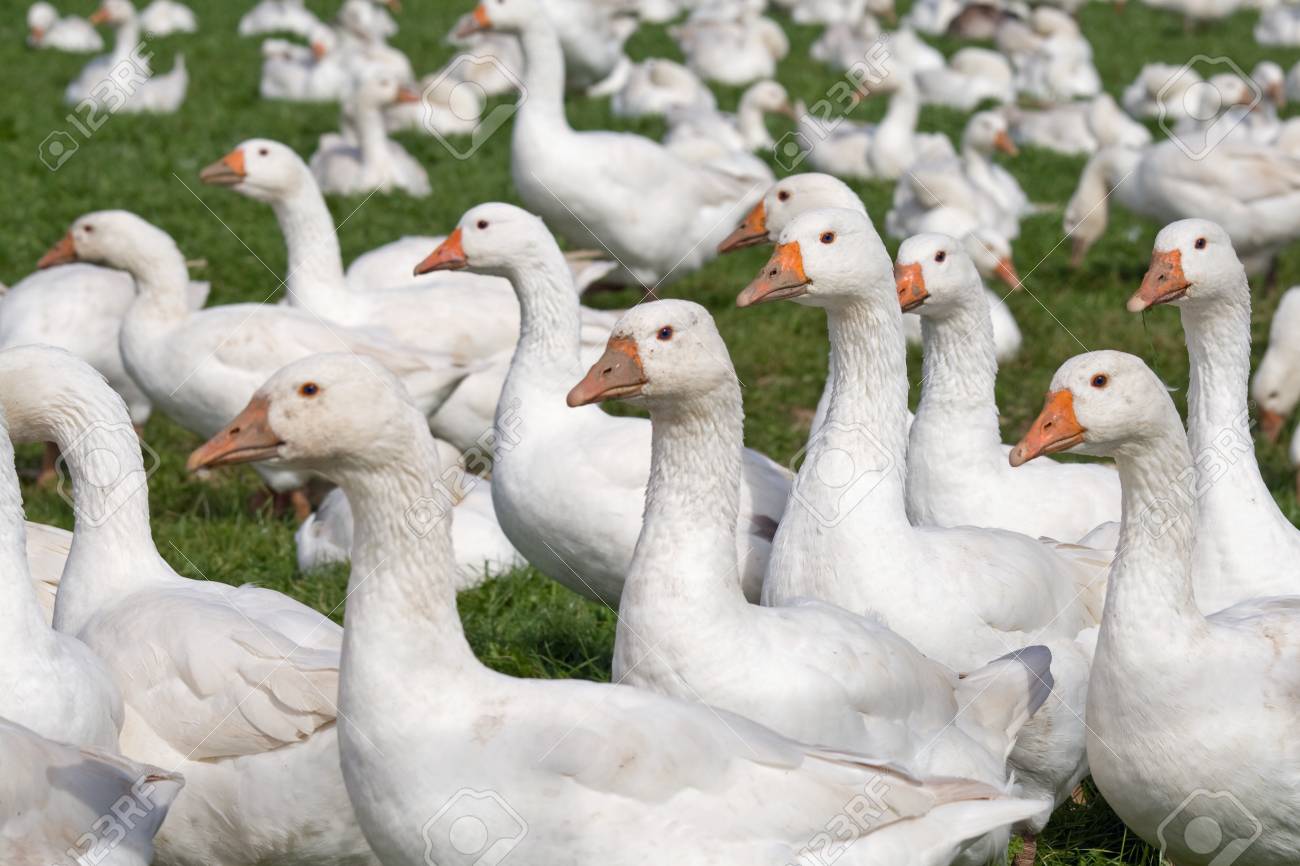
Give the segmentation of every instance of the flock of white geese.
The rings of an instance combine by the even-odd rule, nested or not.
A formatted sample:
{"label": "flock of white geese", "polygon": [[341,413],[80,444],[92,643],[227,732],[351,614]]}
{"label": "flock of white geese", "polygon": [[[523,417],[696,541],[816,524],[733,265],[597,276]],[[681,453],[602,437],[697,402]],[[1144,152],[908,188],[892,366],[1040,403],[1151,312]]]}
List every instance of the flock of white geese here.
{"label": "flock of white geese", "polygon": [[[248,139],[201,171],[202,182],[270,205],[285,236],[289,271],[283,303],[211,305],[170,235],[125,209],[84,213],[0,303],[0,752],[0,860],[7,866],[221,866],[489,864],[980,864],[1003,861],[1014,833],[1021,865],[1035,862],[1037,835],[1088,775],[1127,827],[1178,866],[1294,866],[1300,858],[1300,536],[1269,494],[1254,454],[1248,398],[1254,396],[1264,436],[1277,437],[1300,398],[1300,287],[1282,297],[1265,357],[1251,383],[1249,276],[1274,274],[1278,251],[1300,235],[1300,128],[1276,113],[1299,76],[1273,63],[1219,77],[1153,64],[1116,100],[1104,94],[1071,3],[917,1],[891,34],[892,0],[777,0],[795,22],[824,25],[813,56],[839,69],[874,64],[868,98],[889,99],[879,124],[830,121],[773,80],[790,42],[759,0],[483,0],[455,29],[463,53],[422,79],[390,39],[398,3],[347,0],[329,25],[296,0],[261,0],[238,24],[241,36],[264,34],[263,98],[341,102],[341,123],[308,161],[276,140]],[[985,280],[1021,285],[1011,252],[1023,219],[1043,210],[991,156],[1021,144],[1090,156],[1064,217],[1076,264],[1104,234],[1110,204],[1165,222],[1128,311],[1178,308],[1192,366],[1186,427],[1162,381],[1135,355],[1092,350],[1059,366],[1039,417],[1014,447],[1003,444],[994,395],[998,364],[1021,348],[1015,318]],[[139,429],[154,408],[207,441],[188,457],[193,472],[247,463],[297,518],[300,567],[351,560],[344,628],[275,590],[185,579],[156,550]],[[797,474],[744,446],[741,386],[710,312],[689,300],[651,300],[619,314],[584,307],[581,292],[596,285],[661,286],[722,254],[756,245],[774,248],[736,305],[792,302],[825,310],[829,334],[828,377]],[[611,684],[511,678],[488,669],[468,647],[455,593],[524,564],[619,611]],[[409,129],[472,144],[493,95],[523,91],[510,125],[514,204],[478,204],[445,236],[406,236],[344,265],[325,193],[431,192],[429,173],[388,134]],[[67,88],[77,103],[143,38],[197,30],[195,15],[175,0],[106,0],[88,21],[32,5],[28,41],[36,49],[102,51],[95,23],[115,27],[115,44]],[[47,442],[46,475],[60,458],[73,485],[74,533],[26,521],[11,443]],[[666,139],[571,128],[564,107],[576,90],[626,116],[665,115]],[[671,22],[687,62],[629,59],[622,47],[641,21]],[[187,97],[181,57],[170,74],[148,77],[122,109],[175,112]],[[916,128],[922,104],[973,109],[991,99],[1001,107],[973,113],[958,144]],[[1295,44],[1298,6],[1275,5],[1260,16],[1261,43]],[[1237,11],[1241,0],[1164,0],[1196,26]],[[895,182],[892,208],[874,216],[842,178]],[[916,413],[908,410],[907,342],[921,343],[924,364]],[[992,39],[945,58],[918,34]],[[720,112],[707,80],[746,88],[735,113]],[[650,419],[607,414],[598,404],[619,399],[645,407]],[[796,131],[775,141],[765,118],[790,114]],[[1069,449],[1111,461],[1061,464],[1048,456]],[[335,485],[314,510],[307,484]],[[878,229],[903,241],[892,259]]]}

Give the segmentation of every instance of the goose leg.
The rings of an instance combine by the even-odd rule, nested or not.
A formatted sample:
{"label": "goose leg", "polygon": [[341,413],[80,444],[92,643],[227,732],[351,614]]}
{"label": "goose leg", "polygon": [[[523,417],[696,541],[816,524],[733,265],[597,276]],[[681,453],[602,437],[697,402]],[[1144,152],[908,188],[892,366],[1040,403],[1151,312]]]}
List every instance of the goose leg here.
{"label": "goose leg", "polygon": [[1014,862],[1014,866],[1033,866],[1036,856],[1037,842],[1037,838],[1036,834],[1025,833],[1022,837],[1022,847],[1020,851],[1016,856]]}

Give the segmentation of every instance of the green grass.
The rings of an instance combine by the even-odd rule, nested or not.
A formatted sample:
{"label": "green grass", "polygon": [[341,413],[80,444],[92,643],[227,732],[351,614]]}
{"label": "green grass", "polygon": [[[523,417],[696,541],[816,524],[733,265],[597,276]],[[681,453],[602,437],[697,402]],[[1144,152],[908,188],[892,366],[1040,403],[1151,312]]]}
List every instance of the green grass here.
{"label": "green grass", "polygon": [[[188,256],[209,263],[196,276],[213,281],[213,304],[278,296],[285,265],[284,244],[269,208],[228,192],[198,185],[197,171],[248,136],[279,138],[306,156],[338,120],[335,107],[262,102],[257,95],[260,43],[235,36],[237,17],[252,1],[189,0],[201,17],[202,33],[158,43],[155,69],[169,69],[174,51],[185,52],[192,80],[185,108],[171,117],[114,116],[53,174],[37,159],[38,144],[54,130],[70,128],[60,94],[85,59],[24,50],[21,4],[9,4],[0,25],[0,62],[9,73],[0,97],[0,168],[5,198],[0,210],[0,280],[12,283],[30,271],[39,255],[83,212],[104,208],[129,208],[172,233]],[[1082,271],[1069,270],[1059,214],[1077,179],[1083,161],[1032,150],[1005,162],[1035,201],[1057,206],[1057,213],[1028,220],[1014,253],[1029,290],[1007,298],[1025,335],[1023,354],[1003,367],[998,392],[1005,439],[1016,440],[1036,413],[1052,373],[1062,361],[1086,348],[1120,348],[1144,356],[1183,399],[1188,367],[1177,314],[1169,309],[1134,317],[1122,307],[1144,272],[1157,226],[1118,212]],[[250,470],[225,471],[205,483],[184,474],[184,458],[199,440],[156,413],[144,435],[162,461],[150,484],[155,537],[162,554],[184,575],[273,586],[341,619],[346,568],[299,575],[294,566],[291,523],[245,510],[258,485]],[[738,312],[732,299],[765,259],[761,250],[723,258],[671,286],[662,294],[695,299],[712,309],[745,387],[748,443],[784,462],[803,445],[808,417],[825,380],[825,318],[816,311],[783,304]],[[615,623],[612,611],[576,597],[532,571],[522,571],[461,596],[461,608],[471,641],[486,664],[520,676],[608,678]],[[400,140],[428,167],[436,193],[422,202],[398,196],[331,200],[346,259],[406,233],[445,233],[468,207],[486,200],[515,200],[508,177],[508,128],[499,131],[469,162],[456,161],[433,139],[404,134]],[[1300,51],[1264,50],[1250,37],[1256,14],[1247,12],[1199,33],[1185,33],[1181,19],[1134,3],[1120,15],[1107,4],[1091,4],[1081,14],[1107,88],[1116,95],[1146,61],[1183,62],[1197,54],[1231,56],[1243,69],[1268,56],[1290,68]],[[1157,856],[1124,828],[1093,790],[1087,805],[1062,808],[1040,842],[1039,862],[1058,864],[1156,864]],[[455,0],[407,0],[397,43],[425,73],[450,56],[442,38],[464,7]],[[778,73],[793,95],[812,102],[838,78],[806,58],[817,29],[789,24],[793,50]],[[1262,471],[1283,508],[1295,519],[1297,507],[1284,446],[1259,445]],[[657,120],[628,125],[611,118],[607,103],[572,99],[572,123],[581,128],[629,128],[653,135],[663,131]],[[71,510],[55,492],[25,485],[29,517],[70,527]],[[629,44],[633,56],[681,56],[662,27],[644,27]],[[959,135],[965,117],[953,110],[925,109],[921,127]],[[1259,297],[1253,317],[1257,359],[1277,297]],[[892,190],[885,183],[857,186],[874,216],[884,215]],[[1282,286],[1300,281],[1300,258],[1291,252],[1282,258]],[[20,467],[30,479],[39,464],[39,448],[20,449]],[[625,306],[640,300],[640,292],[597,297],[596,305]],[[883,102],[869,99],[858,114],[878,118]],[[65,10],[89,13],[90,3],[64,2]],[[719,91],[723,105],[734,106],[737,90]],[[332,14],[337,1],[311,5]]]}

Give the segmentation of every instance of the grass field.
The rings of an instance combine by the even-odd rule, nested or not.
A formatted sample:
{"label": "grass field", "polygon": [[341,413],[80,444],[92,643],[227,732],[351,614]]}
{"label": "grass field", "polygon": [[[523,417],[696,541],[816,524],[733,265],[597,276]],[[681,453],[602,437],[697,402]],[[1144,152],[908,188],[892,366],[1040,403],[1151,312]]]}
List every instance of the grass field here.
{"label": "grass field", "polygon": [[[80,213],[103,208],[128,208],[169,231],[189,257],[208,261],[195,277],[213,281],[212,304],[278,297],[285,268],[284,243],[268,207],[224,191],[198,185],[197,171],[247,137],[280,139],[306,156],[337,123],[336,107],[263,102],[258,98],[259,42],[235,36],[236,21],[252,1],[189,0],[200,16],[202,32],[157,43],[154,68],[169,70],[173,52],[184,52],[192,75],[188,100],[180,113],[170,117],[114,116],[53,173],[38,158],[38,146],[53,130],[70,130],[61,90],[85,62],[83,57],[26,51],[20,2],[7,3],[0,29],[0,63],[8,72],[0,97],[0,177],[5,185],[0,217],[0,281],[15,283]],[[1015,441],[1036,413],[1052,373],[1064,359],[1086,349],[1119,348],[1144,356],[1182,399],[1187,379],[1186,355],[1176,312],[1164,308],[1139,318],[1122,306],[1144,273],[1157,227],[1120,212],[1082,270],[1070,271],[1059,218],[1083,161],[1030,150],[1005,163],[1033,199],[1058,209],[1027,221],[1014,253],[1027,289],[1008,298],[1026,338],[1020,358],[1002,367],[998,390],[1005,439]],[[155,538],[162,553],[181,574],[235,583],[254,582],[285,591],[341,620],[346,568],[301,575],[294,566],[291,522],[248,512],[244,504],[258,486],[251,470],[224,471],[209,483],[185,475],[184,458],[200,440],[155,413],[144,438],[162,460],[150,483]],[[699,300],[714,313],[744,383],[748,444],[784,462],[800,448],[825,375],[826,336],[822,313],[786,304],[738,312],[733,297],[755,274],[766,253],[754,250],[725,258],[672,285],[662,294]],[[610,609],[580,599],[529,570],[462,595],[461,607],[471,641],[486,664],[517,675],[607,678],[616,620]],[[468,207],[486,200],[515,201],[508,174],[508,125],[467,162],[455,161],[436,140],[403,134],[401,141],[429,169],[435,195],[422,201],[396,196],[331,200],[346,260],[405,233],[445,233]],[[1122,13],[1101,3],[1086,6],[1081,17],[1108,90],[1117,95],[1146,61],[1184,62],[1196,55],[1227,56],[1246,69],[1267,56],[1290,68],[1300,51],[1263,50],[1250,36],[1256,13],[1244,13],[1200,33],[1186,33],[1181,18],[1133,3]],[[1158,856],[1124,828],[1094,792],[1087,805],[1062,808],[1040,843],[1039,862],[1059,864],[1155,864]],[[423,74],[438,67],[451,53],[441,38],[468,5],[452,0],[406,0],[396,43]],[[786,22],[794,46],[778,75],[794,96],[813,102],[837,79],[836,74],[808,60],[807,48],[820,31]],[[1284,446],[1259,445],[1263,473],[1285,511],[1295,519],[1297,508]],[[629,126],[610,117],[607,102],[572,99],[569,118],[579,128],[632,128],[655,136],[663,130],[656,121]],[[71,527],[71,509],[55,492],[26,485],[29,518]],[[647,26],[628,45],[633,57],[680,55],[663,28]],[[966,117],[956,112],[926,108],[920,126],[958,136]],[[882,217],[893,191],[888,184],[864,184],[859,190],[874,216]],[[1258,359],[1276,296],[1256,299],[1254,330]],[[30,478],[39,466],[40,448],[28,445],[19,451],[20,469]],[[1300,255],[1282,257],[1282,287],[1300,281]],[[595,298],[596,306],[624,307],[641,300],[641,292]],[[65,1],[63,10],[89,14],[92,0]],[[868,100],[857,114],[879,117],[884,103]],[[315,11],[332,14],[337,0],[312,0]],[[722,88],[718,96],[730,108],[739,93]]]}

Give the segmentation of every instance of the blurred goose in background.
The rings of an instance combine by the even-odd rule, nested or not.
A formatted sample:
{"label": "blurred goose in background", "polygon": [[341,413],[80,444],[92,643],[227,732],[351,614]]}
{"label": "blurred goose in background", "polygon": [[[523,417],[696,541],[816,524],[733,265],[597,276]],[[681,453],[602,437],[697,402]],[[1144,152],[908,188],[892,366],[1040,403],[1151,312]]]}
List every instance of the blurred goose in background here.
{"label": "blurred goose in background", "polygon": [[638,23],[635,17],[619,7],[620,3],[610,3],[599,0],[542,0],[543,8],[555,27],[564,53],[566,83],[571,89],[587,90],[593,95],[606,95],[621,87],[633,64],[624,52],[623,45],[635,31]]}
{"label": "blurred goose in background", "polygon": [[266,39],[262,45],[263,61],[259,92],[263,99],[317,102],[342,100],[347,93],[351,80],[348,62],[338,47],[338,41],[333,29],[323,24],[317,24],[310,33],[308,47],[285,39]]}
{"label": "blurred goose in background", "polygon": [[306,8],[304,0],[259,0],[256,6],[241,17],[237,30],[241,36],[248,36],[273,33],[290,33],[309,40],[313,33],[323,24],[316,15]]}
{"label": "blurred goose in background", "polygon": [[1204,79],[1202,75],[1191,67],[1160,63],[1148,63],[1142,67],[1136,79],[1124,89],[1121,102],[1127,112],[1135,118],[1164,118],[1171,123],[1188,116],[1196,106]]}
{"label": "blurred goose in background", "polygon": [[65,101],[75,104],[93,96],[119,64],[129,63],[135,74],[143,77],[125,98],[104,105],[107,110],[135,113],[175,113],[184,101],[188,85],[188,76],[183,55],[177,55],[172,70],[164,75],[153,75],[148,56],[139,54],[142,30],[137,13],[130,0],[105,0],[89,20],[95,24],[109,24],[115,31],[113,48],[109,55],[91,60],[78,76],[65,90]]}
{"label": "blurred goose in background", "polygon": [[812,45],[809,52],[812,59],[838,69],[844,69],[867,57],[867,49],[881,37],[882,29],[876,18],[870,15],[861,15],[827,23],[826,28]]}
{"label": "blurred goose in background", "polygon": [[27,44],[32,47],[76,53],[88,53],[102,50],[104,44],[101,36],[87,19],[75,15],[61,16],[52,4],[40,0],[29,7],[27,14],[28,37]]}
{"label": "blurred goose in background", "polygon": [[522,81],[523,69],[523,55],[519,40],[511,35],[479,29],[470,12],[463,15],[453,28],[445,41],[464,50],[452,57],[441,71],[449,77],[471,83],[481,88],[486,98],[518,91]]}
{"label": "blurred goose in background", "polygon": [[415,197],[426,197],[431,191],[427,171],[401,145],[388,137],[383,114],[387,107],[403,103],[420,104],[422,95],[401,85],[398,79],[384,68],[362,70],[353,79],[349,93],[342,107],[341,132],[323,134],[309,164],[323,192],[347,195],[362,195],[374,192],[402,192]]}
{"label": "blurred goose in background", "polygon": [[413,131],[444,136],[458,136],[471,135],[478,127],[485,105],[485,99],[481,90],[456,78],[445,70],[425,77],[411,89],[420,97],[415,101],[399,101],[388,106],[384,112],[385,127],[389,132]]}
{"label": "blurred goose in background", "polygon": [[[67,852],[82,852],[89,836],[98,866],[147,866],[154,861],[153,839],[184,784],[183,776],[119,756],[114,750],[70,745],[50,740],[12,721],[0,717],[0,753],[4,754],[8,770],[0,780],[0,839],[4,839],[7,861],[15,866],[71,862]],[[94,835],[107,817],[125,814],[130,817],[111,821],[111,830],[122,835],[114,844],[104,844],[109,837]]]}
{"label": "blurred goose in background", "polygon": [[777,62],[788,54],[790,45],[784,30],[773,20],[758,14],[743,14],[728,18],[716,14],[696,14],[670,31],[684,54],[687,65],[705,79],[733,86],[740,86],[775,76]]}
{"label": "blurred goose in background", "polygon": [[1255,40],[1263,45],[1295,46],[1300,45],[1300,7],[1285,3],[1281,3],[1262,11],[1253,31]]}
{"label": "blurred goose in background", "polygon": [[675,110],[704,112],[716,110],[716,100],[711,90],[687,67],[670,60],[661,58],[650,58],[633,65],[623,85],[611,95],[611,110],[616,117],[636,117],[667,114]]}
{"label": "blurred goose in background", "polygon": [[1291,414],[1300,402],[1300,286],[1295,286],[1282,294],[1269,327],[1268,344],[1251,381],[1250,395],[1258,407],[1260,433],[1270,442],[1276,442]]}
{"label": "blurred goose in background", "polygon": [[1092,49],[1073,17],[1063,11],[1046,6],[1039,6],[1030,15],[1030,25],[1038,39],[1031,51],[1013,59],[1016,71],[1016,88],[1020,94],[1047,104],[1058,104],[1097,96],[1102,90],[1101,78],[1093,62]]}
{"label": "blurred goose in background", "polygon": [[[1115,457],[1124,494],[1123,522],[1095,655],[1087,709],[1090,768],[1097,788],[1127,825],[1150,844],[1159,845],[1171,862],[1206,866],[1222,855],[1221,838],[1258,866],[1284,866],[1300,858],[1300,825],[1295,802],[1274,792],[1294,789],[1300,779],[1294,759],[1279,760],[1275,744],[1291,736],[1291,721],[1300,709],[1300,596],[1254,597],[1205,616],[1206,600],[1196,590],[1193,562],[1204,542],[1204,526],[1185,483],[1197,470],[1182,422],[1165,386],[1138,357],[1115,351],[1097,351],[1070,358],[1053,376],[1046,406],[1011,456],[1014,464],[1073,447],[1085,453]],[[1231,795],[1217,794],[1224,778],[1234,778]]]}
{"label": "blurred goose in background", "polygon": [[[740,716],[628,686],[506,677],[481,665],[466,640],[456,608],[450,526],[444,521],[422,535],[407,530],[402,504],[425,497],[440,467],[424,422],[395,389],[374,388],[369,375],[383,371],[354,356],[328,355],[291,365],[266,383],[246,412],[232,422],[230,439],[210,442],[191,455],[192,466],[242,462],[254,441],[288,461],[319,466],[344,489],[361,521],[354,546],[340,702],[340,759],[359,821],[391,866],[450,861],[466,847],[456,834],[420,832],[428,817],[459,790],[509,790],[512,804],[534,829],[513,831],[511,850],[525,863],[565,862],[579,866],[641,861],[651,855],[673,862],[783,863],[799,856],[800,846],[862,790],[878,792],[879,815],[853,834],[842,860],[848,866],[904,862],[932,866],[949,863],[967,841],[1020,818],[1038,808],[975,781],[921,782],[892,764],[797,743]],[[408,670],[402,711],[394,715],[392,689],[364,671]],[[336,400],[307,402],[297,392],[309,380]],[[490,738],[474,720],[500,720]],[[573,823],[574,814],[601,814],[603,821]],[[366,413],[346,412],[340,405],[368,405]],[[398,604],[378,591],[397,592]],[[785,797],[768,796],[779,785]],[[456,706],[450,717],[437,708]],[[378,788],[393,796],[371,797]]]}
{"label": "blurred goose in background", "polygon": [[1002,103],[1015,102],[1015,84],[1013,68],[1004,56],[992,50],[975,47],[966,47],[957,51],[944,67],[916,71],[916,81],[923,103],[943,105],[969,112],[987,99]]}
{"label": "blurred goose in background", "polygon": [[337,15],[335,30],[339,38],[339,48],[344,54],[353,70],[362,68],[382,70],[402,83],[414,81],[416,77],[409,59],[403,52],[388,44],[387,39],[396,32],[396,26],[386,9],[369,0],[345,0]]}
{"label": "blurred goose in background", "polygon": [[1125,114],[1109,94],[1103,93],[1090,100],[1073,102],[1055,107],[1036,110],[1009,106],[1004,109],[1011,137],[1018,145],[1038,147],[1069,155],[1089,155],[1104,147],[1118,146],[1137,149],[1151,144],[1152,136],[1147,127]]}
{"label": "blurred goose in background", "polygon": [[693,270],[714,256],[715,247],[738,216],[760,197],[771,172],[755,176],[690,164],[651,139],[633,134],[607,131],[574,131],[565,117],[562,56],[556,32],[536,0],[503,0],[478,7],[474,17],[479,25],[519,34],[526,60],[525,83],[529,95],[513,120],[511,170],[515,189],[523,202],[571,242],[583,247],[605,249],[621,266],[604,279],[607,283],[655,285]]}
{"label": "blurred goose in background", "polygon": [[765,80],[751,85],[742,93],[735,113],[720,112],[715,109],[674,108],[667,115],[669,129],[663,141],[668,148],[696,162],[704,162],[697,155],[715,148],[720,152],[756,152],[771,149],[776,143],[766,127],[766,115],[771,114],[793,115],[794,111],[785,88],[775,81]]}
{"label": "blurred goose in background", "polygon": [[187,6],[175,0],[153,0],[140,12],[140,23],[145,32],[155,37],[162,37],[178,33],[194,33],[198,31],[198,23],[194,12]]}

